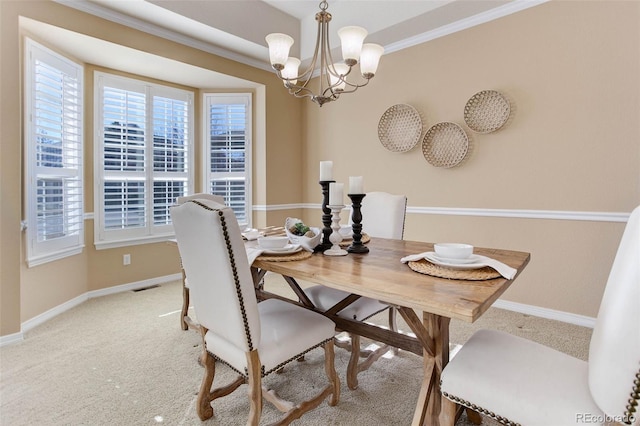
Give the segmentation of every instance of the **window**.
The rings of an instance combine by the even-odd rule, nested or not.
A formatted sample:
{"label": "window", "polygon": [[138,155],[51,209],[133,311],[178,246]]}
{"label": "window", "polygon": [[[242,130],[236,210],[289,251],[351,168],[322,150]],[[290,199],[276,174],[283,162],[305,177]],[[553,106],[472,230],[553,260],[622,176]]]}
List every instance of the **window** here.
{"label": "window", "polygon": [[31,40],[25,39],[25,147],[27,238],[27,262],[30,267],[47,262],[80,253],[84,245],[83,174],[83,67]]}
{"label": "window", "polygon": [[164,240],[173,233],[170,218],[169,208],[177,198],[193,191],[193,92],[186,91],[96,72],[95,167],[96,176],[95,239],[97,248],[104,248]]}
{"label": "window", "polygon": [[232,208],[241,227],[250,226],[251,222],[251,152],[251,94],[204,94],[204,112],[205,116],[203,121],[206,125],[204,159],[205,181],[204,186],[209,193],[225,196],[225,204]]}

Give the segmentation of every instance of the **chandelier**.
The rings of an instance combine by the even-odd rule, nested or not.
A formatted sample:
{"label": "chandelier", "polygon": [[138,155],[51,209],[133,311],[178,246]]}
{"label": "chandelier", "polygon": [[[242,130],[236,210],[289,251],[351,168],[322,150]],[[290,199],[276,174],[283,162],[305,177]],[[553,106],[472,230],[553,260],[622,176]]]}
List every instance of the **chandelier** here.
{"label": "chandelier", "polygon": [[[363,28],[355,26],[349,26],[339,29],[338,34],[341,41],[343,62],[335,63],[332,57],[328,30],[332,15],[326,11],[328,7],[327,1],[323,0],[319,5],[320,11],[315,16],[318,26],[315,50],[312,60],[306,70],[298,75],[301,61],[293,57],[289,57],[289,50],[294,42],[293,38],[285,34],[273,33],[266,36],[269,49],[270,61],[278,77],[283,80],[285,86],[291,94],[297,97],[308,97],[319,105],[338,99],[341,94],[354,92],[360,87],[367,85],[376,72],[380,58],[385,50],[382,46],[369,43],[363,44],[367,31]],[[308,85],[318,64],[319,70],[319,91],[315,94]],[[360,73],[363,79],[358,83],[346,80],[358,62],[360,66]]]}

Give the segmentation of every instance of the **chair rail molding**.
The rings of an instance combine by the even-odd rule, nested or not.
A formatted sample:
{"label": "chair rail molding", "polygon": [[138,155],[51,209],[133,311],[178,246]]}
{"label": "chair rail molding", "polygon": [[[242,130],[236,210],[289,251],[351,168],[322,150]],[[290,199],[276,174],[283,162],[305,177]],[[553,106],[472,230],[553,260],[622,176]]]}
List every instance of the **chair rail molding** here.
{"label": "chair rail molding", "polygon": [[490,217],[520,218],[535,219],[573,220],[586,221],[619,222],[627,223],[630,213],[620,212],[601,212],[579,211],[545,210],[496,209],[466,208],[424,207],[408,207],[406,213],[440,215],[456,215],[467,216]]}
{"label": "chair rail molding", "polygon": [[[537,219],[608,222],[615,222],[626,223],[630,215],[630,212],[605,212],[577,211],[517,209],[496,209],[474,208],[436,207],[407,206],[407,214],[444,215],[459,216],[494,217]],[[252,206],[254,211],[273,211],[299,209],[321,209],[321,205],[312,203],[293,203],[291,204],[257,205]]]}

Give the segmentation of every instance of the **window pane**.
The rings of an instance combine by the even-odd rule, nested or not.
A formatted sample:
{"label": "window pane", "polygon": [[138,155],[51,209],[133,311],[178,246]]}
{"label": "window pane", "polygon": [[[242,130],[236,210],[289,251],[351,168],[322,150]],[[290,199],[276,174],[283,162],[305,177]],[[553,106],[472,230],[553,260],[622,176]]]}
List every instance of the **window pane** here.
{"label": "window pane", "polygon": [[37,185],[37,214],[38,240],[41,241],[64,236],[64,218],[63,185],[61,179],[39,179]]}
{"label": "window pane", "polygon": [[145,183],[142,181],[106,181],[104,188],[105,220],[105,229],[124,229],[145,226]]}
{"label": "window pane", "polygon": [[247,220],[245,211],[246,203],[246,187],[244,178],[239,178],[237,179],[216,179],[211,182],[211,193],[224,196],[225,200],[225,204],[232,208],[239,223],[246,223]]}
{"label": "window pane", "polygon": [[154,204],[153,210],[154,218],[154,225],[166,225],[171,223],[169,208],[170,206],[175,204],[176,198],[186,195],[187,181],[155,181],[153,190]]}
{"label": "window pane", "polygon": [[211,172],[245,172],[246,131],[247,119],[246,106],[243,104],[235,104],[225,105],[211,105],[209,118],[210,122],[210,148]]}
{"label": "window pane", "polygon": [[42,167],[67,167],[78,168],[82,162],[79,154],[80,134],[80,114],[79,83],[77,78],[67,75],[42,61],[35,60],[34,119],[36,165]]}
{"label": "window pane", "polygon": [[83,218],[81,209],[82,205],[81,183],[77,178],[67,179],[39,178],[37,182],[37,199],[36,197],[38,238],[39,242],[77,234],[81,231]]}
{"label": "window pane", "polygon": [[187,143],[189,139],[188,128],[188,102],[160,97],[154,97],[153,110],[154,154],[154,171],[181,172],[187,172]]}
{"label": "window pane", "polygon": [[145,163],[145,127],[146,113],[145,94],[132,91],[123,90],[109,87],[104,87],[104,124],[105,128],[104,135],[104,162],[105,170],[134,171],[143,171]]}

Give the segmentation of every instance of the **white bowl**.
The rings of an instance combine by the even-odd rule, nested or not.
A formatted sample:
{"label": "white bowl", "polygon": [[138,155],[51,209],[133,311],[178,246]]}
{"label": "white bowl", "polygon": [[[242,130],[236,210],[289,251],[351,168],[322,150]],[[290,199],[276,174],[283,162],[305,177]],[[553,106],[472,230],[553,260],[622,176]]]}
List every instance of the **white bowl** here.
{"label": "white bowl", "polygon": [[323,235],[320,228],[314,227],[310,227],[310,230],[314,233],[314,237],[306,236],[301,236],[293,234],[289,230],[295,223],[302,222],[300,219],[296,218],[288,217],[285,222],[285,230],[288,237],[292,244],[300,244],[306,249],[312,250],[319,244],[321,239]]}
{"label": "white bowl", "polygon": [[266,249],[280,249],[285,247],[289,242],[289,238],[286,236],[259,236],[258,239],[258,243],[261,248]]}
{"label": "white bowl", "polygon": [[434,245],[435,253],[439,256],[444,258],[457,259],[464,259],[469,257],[473,254],[474,246],[468,244],[456,243],[438,243]]}

